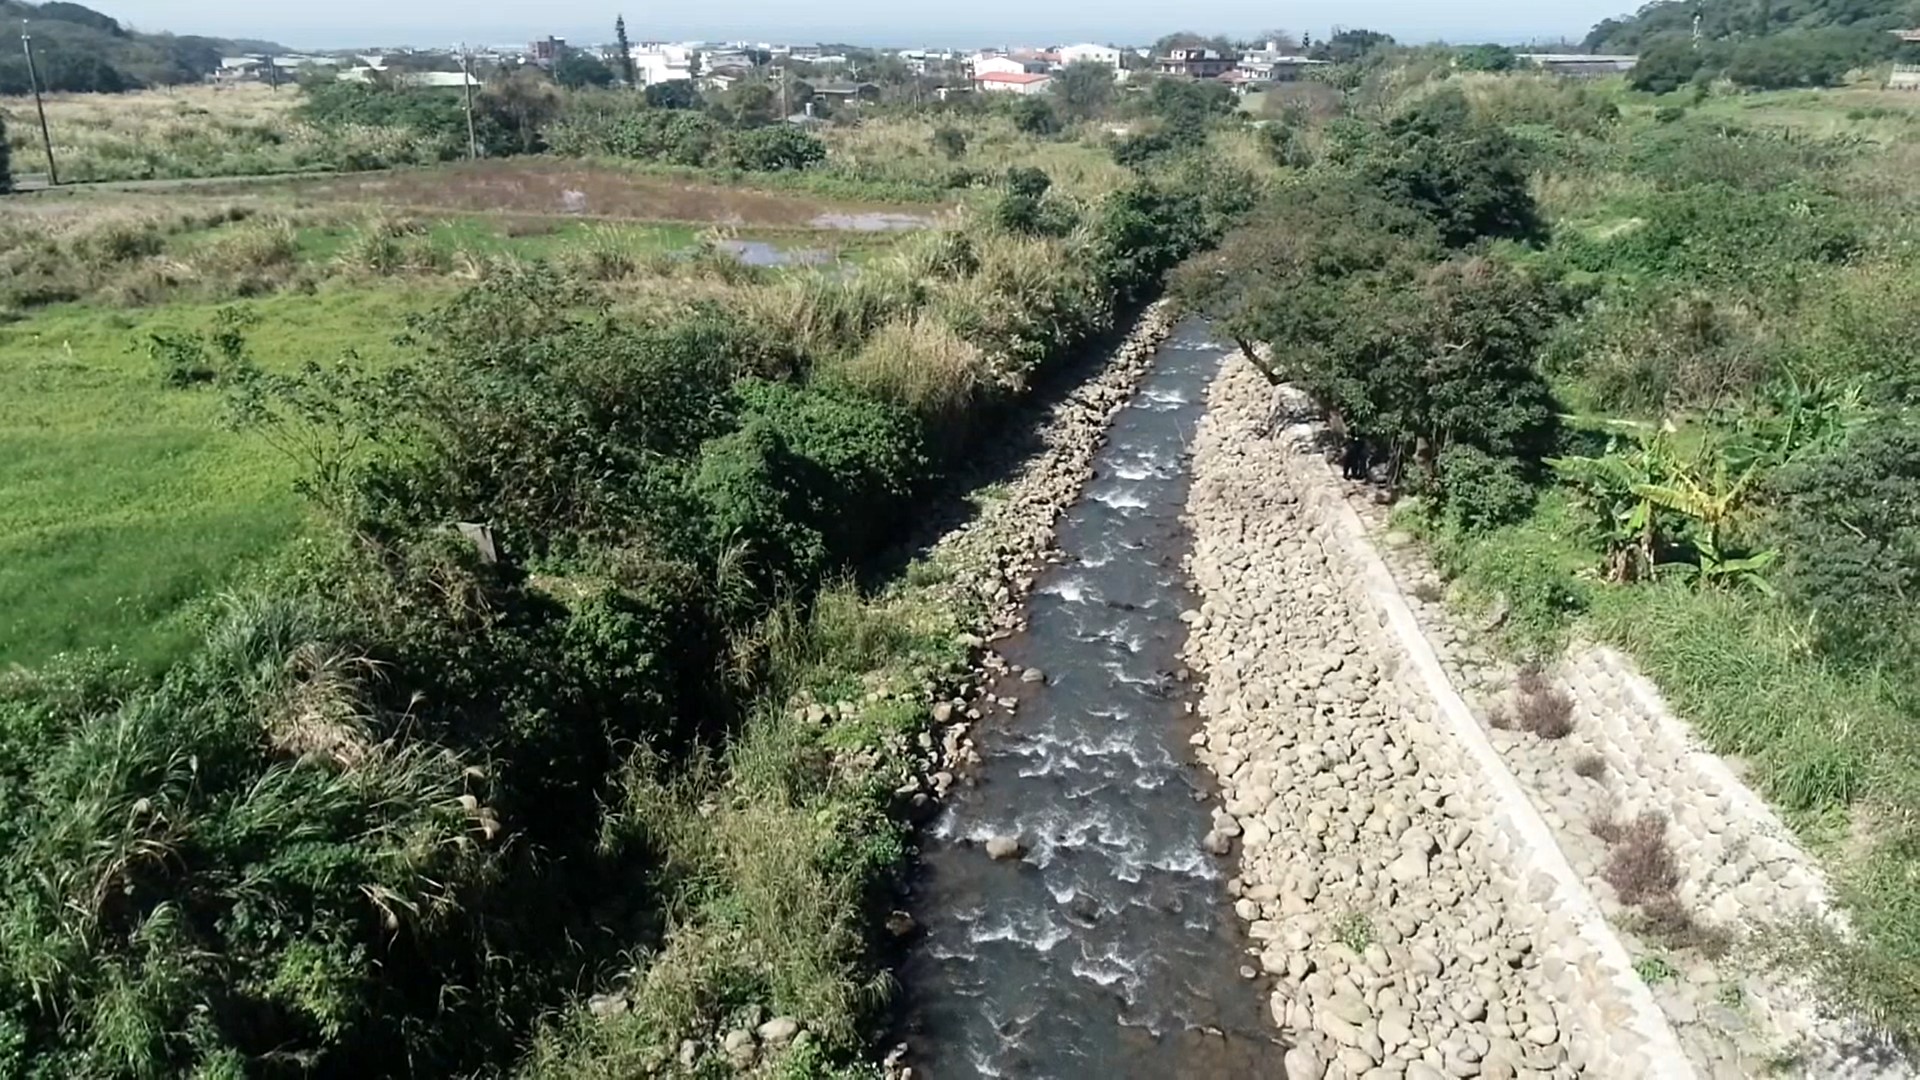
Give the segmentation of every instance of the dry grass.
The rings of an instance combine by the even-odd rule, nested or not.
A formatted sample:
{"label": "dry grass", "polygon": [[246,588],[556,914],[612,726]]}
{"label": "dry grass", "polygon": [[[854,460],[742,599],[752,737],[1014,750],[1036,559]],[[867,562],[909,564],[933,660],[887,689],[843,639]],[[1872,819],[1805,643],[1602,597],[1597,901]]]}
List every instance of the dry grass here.
{"label": "dry grass", "polygon": [[1573,765],[1573,770],[1576,775],[1588,780],[1599,781],[1605,774],[1607,770],[1606,760],[1601,754],[1589,752],[1580,756]]}
{"label": "dry grass", "polygon": [[872,335],[861,350],[835,369],[838,375],[859,389],[886,400],[898,402],[929,418],[950,419],[960,416],[992,378],[991,367],[984,353],[938,318],[919,312],[889,322]]}
{"label": "dry grass", "polygon": [[1518,729],[1548,740],[1563,739],[1572,732],[1574,703],[1568,694],[1550,685],[1542,668],[1536,663],[1529,663],[1520,669],[1515,680],[1514,724]]}
{"label": "dry grass", "polygon": [[1664,814],[1648,810],[1626,824],[1611,820],[1595,823],[1592,830],[1609,846],[1609,857],[1602,876],[1624,903],[1638,905],[1661,898],[1670,898],[1679,884],[1679,872],[1666,839],[1667,820]]}
{"label": "dry grass", "polygon": [[[349,167],[355,163],[416,164],[439,160],[440,149],[409,133],[372,127],[323,132],[292,115],[301,97],[292,87],[276,92],[263,86],[232,87],[181,87],[124,94],[55,94],[46,98],[49,126],[62,179],[69,182],[256,175]],[[0,98],[0,111],[7,113],[17,172],[38,171],[42,166],[30,98]]]}

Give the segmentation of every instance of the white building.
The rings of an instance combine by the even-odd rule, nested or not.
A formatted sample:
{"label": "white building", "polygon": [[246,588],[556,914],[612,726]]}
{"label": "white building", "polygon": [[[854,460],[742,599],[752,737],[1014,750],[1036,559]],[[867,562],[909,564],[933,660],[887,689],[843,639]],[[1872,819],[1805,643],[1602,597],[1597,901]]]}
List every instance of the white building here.
{"label": "white building", "polygon": [[982,92],[997,92],[1029,95],[1045,93],[1051,85],[1051,76],[1041,73],[993,71],[975,76],[975,84]]}
{"label": "white building", "polygon": [[1028,74],[1029,68],[1024,62],[999,53],[975,53],[969,60],[969,69],[974,77],[993,73],[1006,74]]}
{"label": "white building", "polygon": [[684,45],[670,44],[649,44],[631,47],[630,54],[634,64],[635,77],[640,85],[645,86],[674,81],[691,79],[694,50]]}
{"label": "white building", "polygon": [[1087,43],[1065,46],[1058,50],[1060,64],[1064,67],[1077,62],[1088,61],[1095,62],[1117,69],[1121,66],[1121,50],[1114,47]]}

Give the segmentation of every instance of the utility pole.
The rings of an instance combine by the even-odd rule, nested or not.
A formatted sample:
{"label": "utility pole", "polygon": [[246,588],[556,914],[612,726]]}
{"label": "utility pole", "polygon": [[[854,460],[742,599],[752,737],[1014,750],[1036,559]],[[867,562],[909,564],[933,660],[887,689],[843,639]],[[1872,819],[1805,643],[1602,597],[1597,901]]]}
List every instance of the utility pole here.
{"label": "utility pole", "polygon": [[469,140],[469,161],[477,160],[478,152],[474,115],[473,88],[473,79],[471,73],[471,55],[464,42],[461,47],[462,55],[462,69],[467,131]]}
{"label": "utility pole", "polygon": [[278,67],[275,55],[269,54],[266,59],[268,77],[271,91],[277,92],[279,81]]}
{"label": "utility pole", "polygon": [[26,21],[23,17],[21,37],[30,84],[34,99],[48,168],[48,182],[50,187],[58,185],[59,181],[43,102],[37,80],[37,74]]}

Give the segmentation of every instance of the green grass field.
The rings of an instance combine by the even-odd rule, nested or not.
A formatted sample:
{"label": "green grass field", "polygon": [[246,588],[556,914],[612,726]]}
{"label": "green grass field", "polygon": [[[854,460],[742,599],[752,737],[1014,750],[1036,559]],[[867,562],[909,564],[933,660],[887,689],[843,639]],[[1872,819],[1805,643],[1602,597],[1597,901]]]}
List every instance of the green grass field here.
{"label": "green grass field", "polygon": [[[166,661],[193,636],[181,616],[241,568],[284,544],[301,529],[304,510],[291,489],[292,465],[224,426],[225,402],[218,387],[168,388],[143,345],[152,332],[202,331],[212,318],[216,304],[176,304],[151,310],[119,311],[82,306],[56,308],[0,328],[0,474],[0,665],[37,663],[62,650],[107,647],[144,666]],[[332,358],[351,348],[371,360],[394,354],[393,337],[406,313],[424,306],[445,287],[428,283],[409,289],[345,287],[246,302],[259,319],[249,337],[258,362],[273,368]]]}
{"label": "green grass field", "polygon": [[[436,187],[427,173],[409,173],[393,207],[356,193],[349,203],[293,196],[298,185],[253,184],[230,193],[72,192],[0,203],[0,235],[48,246],[34,270],[80,300],[46,306],[17,304],[12,322],[0,322],[0,594],[0,668],[35,665],[63,651],[107,647],[142,667],[157,668],[194,640],[193,609],[299,534],[307,511],[293,491],[294,466],[227,427],[224,395],[217,385],[169,388],[146,347],[153,333],[205,332],[220,308],[237,302],[256,317],[246,336],[254,360],[271,369],[333,359],[350,349],[371,362],[396,357],[404,318],[455,292],[489,259],[601,260],[627,278],[634,301],[674,303],[677,296],[673,257],[711,240],[739,240],[858,264],[887,249],[897,236],[778,225],[836,207],[824,200],[734,193],[773,216],[730,224],[691,220],[599,219],[516,208],[485,213],[448,194],[441,205],[413,206]],[[676,189],[678,201],[659,199],[654,179],[633,190],[625,170],[570,166],[564,176],[624,211],[698,211],[702,188]],[[393,267],[375,265],[378,235],[394,236]],[[237,249],[248,284],[233,274]]]}

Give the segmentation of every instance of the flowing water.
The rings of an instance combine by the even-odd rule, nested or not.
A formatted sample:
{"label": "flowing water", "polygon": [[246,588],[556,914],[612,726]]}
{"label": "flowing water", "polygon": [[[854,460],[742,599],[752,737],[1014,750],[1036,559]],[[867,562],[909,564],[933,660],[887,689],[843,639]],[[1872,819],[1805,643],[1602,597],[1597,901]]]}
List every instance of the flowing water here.
{"label": "flowing water", "polygon": [[[1004,680],[992,693],[1021,698],[1016,713],[997,710],[973,731],[983,759],[973,787],[957,787],[926,840],[915,911],[926,932],[904,965],[910,1057],[917,1073],[939,1078],[1280,1077],[1280,1052],[1264,1009],[1265,996],[1240,971],[1251,960],[1223,884],[1229,869],[1203,849],[1211,790],[1186,741],[1198,726],[1182,707],[1193,695],[1177,676],[1185,628],[1178,615],[1193,604],[1180,566],[1188,542],[1179,517],[1189,489],[1185,453],[1223,349],[1207,338],[1207,324],[1191,319],[1174,329],[1130,404],[1116,417],[1092,480],[1057,530],[1065,561],[1042,575],[1030,597],[1028,632],[999,644],[1011,664],[1044,672],[1044,684]],[[981,844],[999,835],[1019,836],[1029,848],[1024,860],[991,861]]]}

